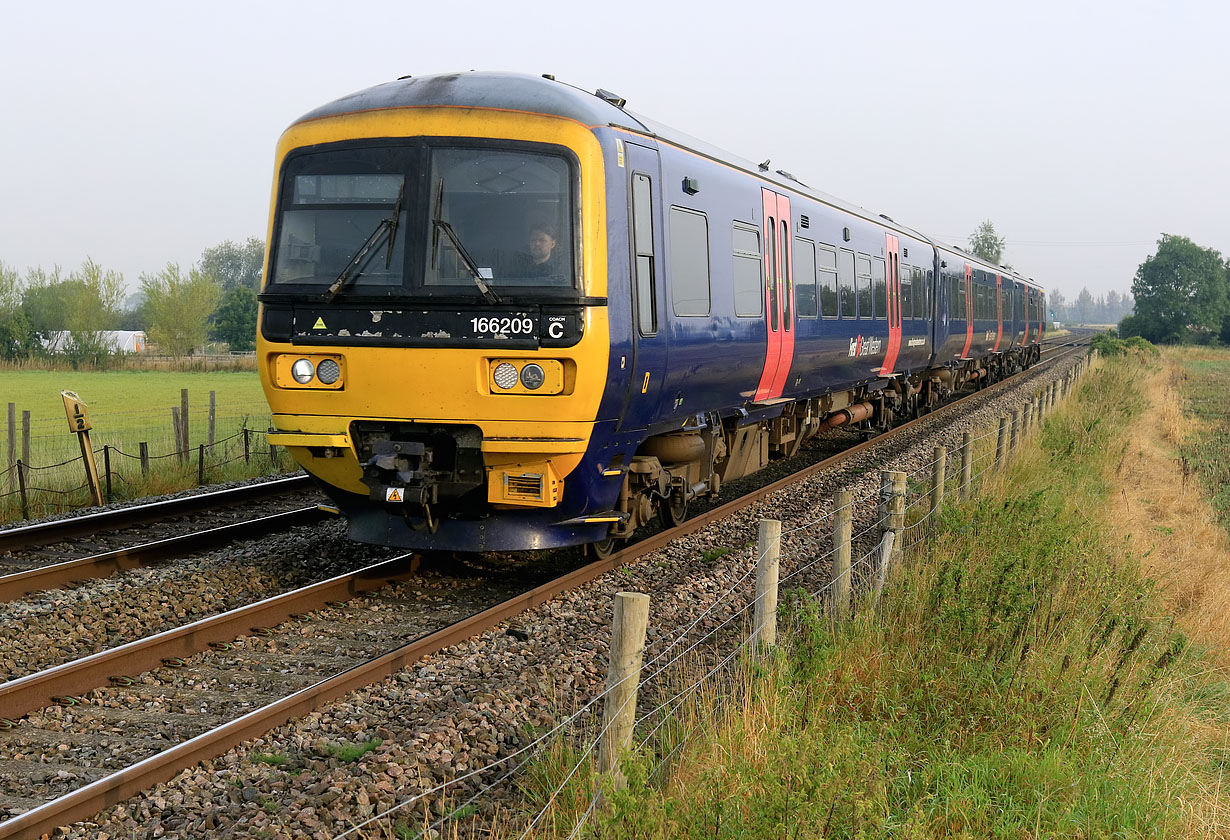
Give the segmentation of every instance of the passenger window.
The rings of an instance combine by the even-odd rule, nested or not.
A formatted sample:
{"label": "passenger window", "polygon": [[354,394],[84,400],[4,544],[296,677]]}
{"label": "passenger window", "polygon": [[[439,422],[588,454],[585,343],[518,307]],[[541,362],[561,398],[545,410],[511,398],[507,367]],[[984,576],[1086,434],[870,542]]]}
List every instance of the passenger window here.
{"label": "passenger window", "polygon": [[670,280],[674,313],[678,316],[706,316],[710,313],[711,303],[707,219],[705,214],[673,206],[670,211]]}
{"label": "passenger window", "polygon": [[869,256],[862,254],[858,254],[856,264],[856,289],[858,300],[858,318],[863,319],[870,319],[874,317],[872,302],[871,277],[871,261]]}
{"label": "passenger window", "polygon": [[900,272],[900,285],[901,289],[900,302],[903,318],[913,317],[912,267],[908,265],[902,265]]}
{"label": "passenger window", "polygon": [[821,314],[825,317],[836,317],[838,312],[837,277],[837,255],[834,248],[821,243],[817,250],[817,264],[820,308]]}
{"label": "passenger window", "polygon": [[927,317],[926,299],[927,299],[927,286],[924,276],[924,271],[918,267],[912,269],[912,276],[915,295],[914,298],[914,317],[919,318],[923,318]]}
{"label": "passenger window", "polygon": [[855,318],[857,314],[857,302],[855,284],[855,260],[853,252],[844,249],[839,252],[838,273],[839,280],[840,312],[842,318]]}
{"label": "passenger window", "polygon": [[794,245],[794,265],[796,300],[796,310],[798,317],[814,318],[818,315],[817,296],[816,251],[815,244],[808,239],[796,238]]}
{"label": "passenger window", "polygon": [[732,231],[734,299],[735,315],[742,317],[759,317],[763,315],[762,270],[759,230],[752,226],[735,222]]}

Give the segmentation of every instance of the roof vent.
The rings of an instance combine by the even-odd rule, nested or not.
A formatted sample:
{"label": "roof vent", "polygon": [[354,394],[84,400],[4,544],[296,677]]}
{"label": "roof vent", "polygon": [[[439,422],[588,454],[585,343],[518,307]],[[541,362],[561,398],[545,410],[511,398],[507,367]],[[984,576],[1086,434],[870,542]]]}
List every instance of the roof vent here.
{"label": "roof vent", "polygon": [[880,212],[879,216],[891,222],[895,222],[892,218],[885,214],[881,213]]}
{"label": "roof vent", "polygon": [[547,80],[553,81],[557,80],[554,74],[547,74],[543,73],[541,77]]}
{"label": "roof vent", "polygon": [[596,91],[595,95],[601,99],[619,108],[623,108],[627,100],[612,92],[600,88]]}

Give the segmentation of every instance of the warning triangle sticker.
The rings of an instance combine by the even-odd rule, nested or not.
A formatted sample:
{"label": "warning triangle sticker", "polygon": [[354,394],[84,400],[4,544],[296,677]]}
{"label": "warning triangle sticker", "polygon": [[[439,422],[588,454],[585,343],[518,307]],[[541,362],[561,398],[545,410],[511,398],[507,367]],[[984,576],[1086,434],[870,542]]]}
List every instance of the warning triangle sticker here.
{"label": "warning triangle sticker", "polygon": [[323,317],[318,317],[312,329],[326,329],[326,326],[323,320]]}
{"label": "warning triangle sticker", "polygon": [[386,502],[402,502],[402,492],[397,488],[386,488]]}

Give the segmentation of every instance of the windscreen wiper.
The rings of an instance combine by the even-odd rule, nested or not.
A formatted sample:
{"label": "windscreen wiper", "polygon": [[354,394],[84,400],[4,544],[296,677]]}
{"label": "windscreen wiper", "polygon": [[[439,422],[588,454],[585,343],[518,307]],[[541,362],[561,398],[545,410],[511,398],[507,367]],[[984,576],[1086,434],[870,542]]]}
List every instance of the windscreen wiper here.
{"label": "windscreen wiper", "polygon": [[443,231],[453,245],[466,269],[472,276],[478,289],[488,303],[499,304],[502,300],[490,287],[477,265],[462,244],[451,224],[442,218],[443,179],[440,179],[434,215],[432,220],[434,232],[432,246],[432,266],[435,267],[439,232]]}
{"label": "windscreen wiper", "polygon": [[370,259],[372,254],[387,237],[387,246],[385,262],[385,269],[389,269],[396,240],[396,235],[404,199],[405,181],[403,180],[393,211],[392,218],[381,219],[373,231],[351,258],[325,293],[324,298],[326,302],[332,302],[345,286],[360,275]]}

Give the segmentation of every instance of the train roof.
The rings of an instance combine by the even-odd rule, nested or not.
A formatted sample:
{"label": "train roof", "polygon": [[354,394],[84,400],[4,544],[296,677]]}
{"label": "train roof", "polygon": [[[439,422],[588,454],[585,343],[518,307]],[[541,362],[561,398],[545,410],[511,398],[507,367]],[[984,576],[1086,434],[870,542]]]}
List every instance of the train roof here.
{"label": "train roof", "polygon": [[[860,218],[879,224],[944,250],[978,262],[984,262],[973,255],[944,244],[889,217],[815,189],[782,170],[771,171],[716,146],[623,108],[624,100],[605,91],[590,92],[556,81],[553,77],[504,72],[468,71],[417,77],[408,76],[344,96],[300,116],[296,123],[356,112],[413,107],[453,107],[486,108],[532,112],[572,119],[588,126],[611,126],[643,134],[746,172],[795,193],[799,193]],[[998,267],[1002,271],[1033,284],[1011,269]]]}

